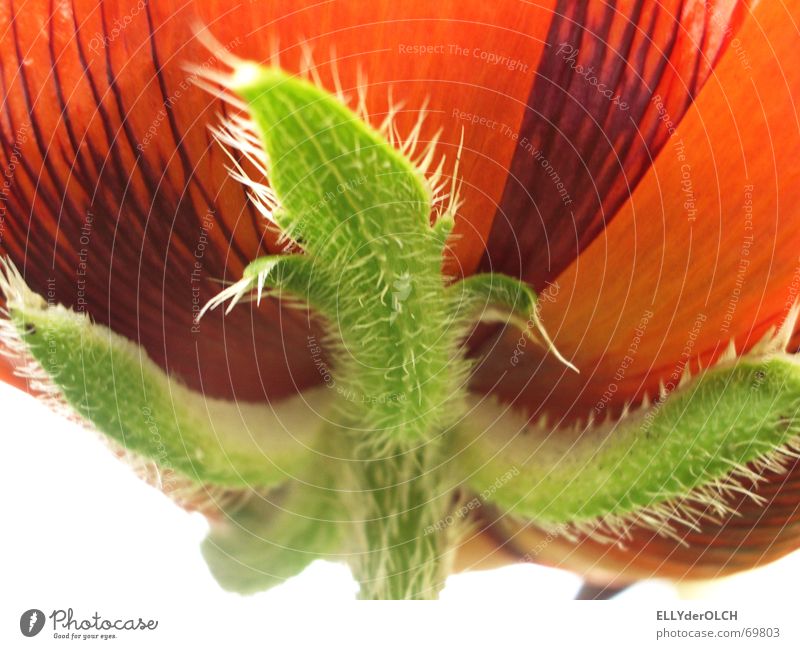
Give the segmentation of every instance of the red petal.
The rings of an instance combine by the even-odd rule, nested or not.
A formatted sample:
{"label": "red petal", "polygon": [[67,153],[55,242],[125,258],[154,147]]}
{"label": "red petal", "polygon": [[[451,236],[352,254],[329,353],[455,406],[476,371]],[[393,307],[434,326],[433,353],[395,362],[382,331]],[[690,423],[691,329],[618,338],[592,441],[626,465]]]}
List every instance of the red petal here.
{"label": "red petal", "polygon": [[741,23],[746,3],[729,0],[709,2],[673,0],[656,3],[580,3],[561,0],[549,32],[548,41],[528,103],[508,182],[493,226],[484,267],[519,276],[542,289],[546,280],[556,277],[612,221],[670,136],[660,120],[659,105],[652,100],[654,96],[663,97],[662,105],[676,125],[704,84]]}
{"label": "red petal", "polygon": [[[571,415],[604,414],[606,399],[611,407],[656,391],[660,380],[673,387],[687,366],[696,373],[699,359],[706,366],[735,338],[739,351],[753,345],[769,327],[780,324],[800,294],[800,231],[796,226],[800,201],[800,169],[796,163],[800,147],[796,98],[800,92],[800,70],[787,64],[798,35],[784,9],[762,4],[756,8],[662,153],[609,227],[558,277],[553,299],[542,301],[542,317],[561,351],[581,369],[580,376],[569,372],[528,346],[516,368],[509,363],[519,336],[508,331],[479,371],[475,387],[494,391],[534,412],[543,406]],[[681,182],[690,180],[692,195],[685,193]]]}
{"label": "red petal", "polygon": [[[800,216],[800,121],[795,100],[800,94],[800,69],[792,64],[800,19],[800,3],[794,2],[790,11],[780,4],[762,3],[755,8],[708,83],[649,172],[615,220],[560,277],[557,300],[543,304],[543,319],[556,333],[557,344],[583,371],[579,376],[562,371],[527,348],[517,369],[508,365],[516,336],[494,351],[494,360],[481,371],[480,384],[487,391],[497,378],[504,397],[532,410],[547,406],[561,413],[587,414],[600,404],[612,385],[611,406],[655,389],[659,379],[674,383],[686,365],[709,364],[734,336],[740,351],[751,346],[770,327],[781,323],[800,294],[800,230],[796,227]],[[640,529],[625,550],[584,540],[576,545],[533,529],[519,534],[511,543],[522,555],[584,571],[600,580],[629,579],[655,574],[674,577],[705,578],[766,563],[800,546],[800,464],[795,463],[786,475],[773,475],[754,491],[768,500],[761,506],[744,497],[729,501],[741,514],[716,524],[703,524],[702,532],[686,534],[688,548]],[[687,207],[681,182],[689,163],[695,203]],[[646,311],[653,312],[641,337],[635,331]],[[753,184],[751,231],[745,189]]]}
{"label": "red petal", "polygon": [[19,377],[15,375],[13,366],[7,359],[0,355],[0,382],[7,384],[20,389],[26,389],[27,387],[26,382]]}
{"label": "red petal", "polygon": [[[75,9],[42,1],[1,9],[3,106],[0,115],[0,160],[14,169],[0,251],[15,259],[34,289],[45,294],[52,279],[53,299],[87,312],[125,336],[143,343],[153,358],[194,387],[247,399],[280,397],[321,380],[307,349],[306,336],[314,332],[304,315],[269,303],[254,311],[240,307],[224,320],[218,312],[203,320],[198,333],[191,328],[196,309],[221,288],[218,280],[237,280],[244,264],[273,247],[274,239],[244,195],[243,188],[227,178],[224,156],[206,130],[223,106],[192,85],[183,64],[211,63],[211,56],[192,37],[192,23],[199,17],[223,44],[230,44],[237,55],[267,59],[275,36],[280,41],[284,66],[298,68],[304,41],[313,47],[326,79],[333,45],[345,90],[354,94],[359,64],[370,82],[370,106],[379,122],[388,104],[390,84],[409,112],[399,118],[400,132],[407,131],[427,97],[432,114],[426,136],[443,127],[444,151],[453,157],[466,119],[457,110],[518,127],[549,22],[550,8],[510,2],[503,8],[482,3],[310,3],[301,9],[296,2],[244,3],[196,2],[176,11],[172,5],[75,2]],[[477,263],[506,175],[514,143],[478,125],[467,129],[463,164],[468,204],[456,229],[462,236],[452,263],[469,271]],[[529,66],[522,71],[481,59],[482,51]],[[407,48],[420,45],[440,48],[422,55]]]}

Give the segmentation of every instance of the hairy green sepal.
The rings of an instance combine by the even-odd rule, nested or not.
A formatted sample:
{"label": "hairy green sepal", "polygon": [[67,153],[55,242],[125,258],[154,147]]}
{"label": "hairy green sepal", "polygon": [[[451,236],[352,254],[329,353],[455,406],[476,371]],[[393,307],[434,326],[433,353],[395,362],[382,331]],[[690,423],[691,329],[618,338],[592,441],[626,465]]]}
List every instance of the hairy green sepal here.
{"label": "hairy green sepal", "polygon": [[[714,515],[724,508],[724,492],[745,490],[741,485],[758,478],[750,465],[795,447],[800,436],[800,366],[792,356],[780,355],[759,360],[745,357],[736,362],[711,369],[652,406],[632,412],[616,422],[595,426],[591,424],[571,430],[560,430],[546,424],[534,425],[500,408],[478,408],[460,430],[454,449],[467,466],[470,486],[507,511],[545,524],[581,523],[599,519],[637,518],[641,523],[649,513],[654,522],[662,522],[659,512],[692,520],[690,507],[707,507]],[[513,468],[519,475],[497,489],[496,479]]]}
{"label": "hairy green sepal", "polygon": [[[148,357],[143,349],[101,325],[92,323],[88,317],[59,306],[46,306],[43,300],[28,299],[25,304],[10,304],[10,317],[28,351],[48,375],[58,393],[75,411],[120,445],[157,464],[160,468],[173,470],[198,483],[233,488],[259,488],[277,485],[306,465],[317,442],[316,432],[320,427],[306,401],[288,404],[278,409],[266,404],[228,402],[207,397],[170,378]],[[323,389],[306,396],[320,407],[329,396]]]}
{"label": "hairy green sepal", "polygon": [[296,240],[309,259],[311,285],[318,294],[315,307],[329,321],[327,347],[331,354],[338,388],[340,420],[386,440],[432,438],[447,425],[446,413],[460,410],[467,365],[456,353],[461,333],[445,298],[445,279],[441,274],[443,239],[430,224],[431,192],[420,172],[374,130],[325,91],[276,69],[250,67],[234,76],[234,89],[248,101],[251,113],[262,135],[268,159],[269,180],[281,206],[274,216],[284,235]]}
{"label": "hairy green sepal", "polygon": [[245,594],[257,592],[270,588],[299,573],[313,560],[321,558],[334,558],[340,549],[347,523],[339,497],[333,490],[314,486],[297,480],[293,481],[265,494],[253,494],[243,506],[224,511],[220,520],[212,521],[210,533],[202,544],[203,555],[213,575],[224,589]]}
{"label": "hairy green sepal", "polygon": [[[352,537],[361,540],[352,562],[364,597],[434,597],[444,581],[448,535],[424,533],[439,526],[447,516],[452,496],[441,439],[464,412],[469,363],[463,356],[462,342],[482,304],[529,332],[543,331],[536,316],[534,292],[512,278],[484,275],[453,284],[442,272],[443,253],[453,222],[450,211],[431,224],[434,192],[422,172],[378,133],[325,91],[278,70],[247,64],[234,72],[231,85],[246,101],[265,146],[269,182],[279,204],[273,217],[282,234],[304,251],[309,271],[302,280],[315,291],[306,302],[327,321],[326,347],[337,394],[337,416],[344,454],[351,459],[342,484],[353,493],[347,504],[354,520],[363,521]],[[242,280],[215,301],[212,307],[253,290],[258,301],[267,289],[286,290],[286,284],[273,275],[273,257],[251,263]],[[303,295],[302,287],[293,285],[292,294]]]}

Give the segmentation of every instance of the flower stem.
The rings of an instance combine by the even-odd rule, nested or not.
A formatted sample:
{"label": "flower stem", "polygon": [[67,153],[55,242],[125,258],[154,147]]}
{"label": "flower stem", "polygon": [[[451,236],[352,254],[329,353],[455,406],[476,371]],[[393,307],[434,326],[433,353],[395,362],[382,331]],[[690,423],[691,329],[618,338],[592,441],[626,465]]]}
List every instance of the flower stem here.
{"label": "flower stem", "polygon": [[435,443],[429,443],[416,449],[377,457],[368,442],[359,449],[363,459],[355,474],[358,487],[353,500],[358,503],[356,521],[360,548],[353,562],[354,575],[361,585],[359,597],[363,599],[435,599],[442,588],[447,571],[451,533],[440,531],[452,502],[451,493],[441,461],[441,451]]}

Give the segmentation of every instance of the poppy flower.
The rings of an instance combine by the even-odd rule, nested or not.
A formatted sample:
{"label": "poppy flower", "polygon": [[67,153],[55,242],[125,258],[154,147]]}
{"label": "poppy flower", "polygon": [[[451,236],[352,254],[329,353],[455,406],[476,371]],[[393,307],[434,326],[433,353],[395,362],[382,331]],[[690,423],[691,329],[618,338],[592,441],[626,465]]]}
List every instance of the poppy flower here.
{"label": "poppy flower", "polygon": [[[415,141],[446,158],[438,176],[458,188],[454,224],[443,249],[444,274],[456,280],[499,278],[482,296],[496,302],[498,286],[507,291],[506,320],[513,321],[532,286],[539,304],[529,310],[545,323],[555,345],[535,345],[515,327],[494,323],[467,327],[469,360],[452,371],[452,382],[468,381],[467,439],[452,452],[473,462],[468,476],[455,476],[458,487],[431,498],[472,530],[455,544],[461,569],[528,560],[571,568],[596,583],[622,585],[643,577],[708,578],[764,564],[800,547],[794,360],[800,264],[795,216],[800,172],[794,162],[800,140],[796,102],[800,73],[786,63],[797,38],[795,4],[720,2],[569,3],[539,3],[288,3],[185,3],[179,8],[152,4],[9,2],[2,8],[0,131],[4,169],[0,253],[9,260],[4,281],[7,302],[61,304],[139,348],[171,382],[171,404],[235,404],[240,418],[260,428],[268,410],[284,434],[329,423],[317,407],[332,391],[326,348],[331,322],[287,300],[260,299],[267,268],[248,265],[259,257],[287,253],[287,233],[264,216],[275,196],[263,185],[246,179],[261,169],[258,137],[236,111],[259,103],[246,84],[220,90],[215,73],[226,54],[308,76],[312,86],[340,94],[405,154]],[[187,506],[204,510],[219,528],[206,552],[211,561],[256,551],[230,531],[293,510],[329,523],[318,538],[337,536],[330,502],[260,482],[254,447],[225,448],[240,485],[221,489],[224,463],[204,468],[207,485],[198,490],[189,480],[202,453],[176,465],[164,423],[145,412],[129,412],[118,394],[114,413],[139,418],[167,447],[158,479]],[[19,371],[26,341],[40,324],[29,322],[0,377],[36,392],[54,375]],[[230,310],[200,310],[249,271],[259,298]],[[612,508],[581,509],[610,484],[629,478]],[[414,276],[399,274],[387,286],[397,313],[412,289]],[[249,484],[264,498],[238,518],[229,513]],[[578,503],[562,525],[545,487]],[[88,369],[80,382],[86,395],[109,379]],[[708,475],[702,473],[717,460],[730,464],[730,476]],[[286,476],[309,470],[270,456]],[[197,30],[212,32],[222,51],[207,48]],[[271,166],[279,168],[279,148],[266,137]],[[542,487],[529,476],[541,468],[554,482]],[[272,545],[302,544],[288,531]],[[556,451],[537,452],[539,441],[555,439]],[[350,177],[340,193],[364,193]],[[752,433],[763,426],[779,433],[766,440]],[[324,445],[309,450],[329,458],[338,452]],[[293,232],[293,243],[304,249],[304,232]],[[194,440],[178,436],[185,455]]]}

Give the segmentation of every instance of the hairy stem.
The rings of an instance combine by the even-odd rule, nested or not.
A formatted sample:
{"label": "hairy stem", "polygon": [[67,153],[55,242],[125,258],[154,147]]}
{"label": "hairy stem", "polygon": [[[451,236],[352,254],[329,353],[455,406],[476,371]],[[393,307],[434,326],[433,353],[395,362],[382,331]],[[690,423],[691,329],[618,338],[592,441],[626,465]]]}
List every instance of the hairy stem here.
{"label": "hairy stem", "polygon": [[435,599],[444,584],[452,534],[448,530],[440,531],[449,511],[452,499],[445,469],[441,465],[441,452],[437,444],[429,443],[416,449],[379,456],[368,439],[358,450],[363,459],[354,473],[356,489],[354,496],[359,551],[353,561],[353,572],[361,587],[359,595],[361,599]]}

